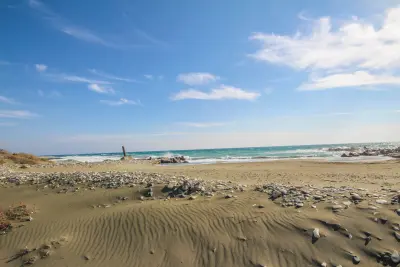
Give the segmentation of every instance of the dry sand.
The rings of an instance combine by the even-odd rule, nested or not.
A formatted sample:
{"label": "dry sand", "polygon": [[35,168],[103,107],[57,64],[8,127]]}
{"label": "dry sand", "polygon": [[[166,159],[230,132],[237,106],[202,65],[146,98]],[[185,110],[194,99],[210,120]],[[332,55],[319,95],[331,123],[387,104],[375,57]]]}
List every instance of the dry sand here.
{"label": "dry sand", "polygon": [[[400,219],[395,210],[400,208],[399,204],[383,205],[375,203],[378,196],[389,200],[400,191],[400,163],[396,161],[377,163],[326,163],[307,161],[277,161],[279,162],[174,166],[156,166],[149,164],[112,163],[86,166],[59,166],[52,168],[30,168],[21,172],[102,171],[110,170],[156,172],[167,175],[181,175],[208,180],[225,180],[248,185],[244,192],[233,192],[236,197],[227,199],[221,194],[216,194],[212,197],[199,196],[195,200],[175,199],[139,200],[141,193],[138,187],[131,188],[83,190],[58,195],[55,190],[43,189],[30,185],[11,185],[0,188],[0,203],[3,208],[21,201],[36,208],[31,222],[17,223],[12,231],[0,237],[0,266],[21,266],[24,260],[39,254],[40,248],[47,244],[50,255],[35,262],[33,266],[164,266],[168,267],[183,266],[320,266],[324,262],[329,266],[353,266],[352,257],[357,255],[361,260],[358,266],[384,266],[377,262],[377,255],[387,250],[394,258],[386,257],[390,266],[396,266],[396,250],[400,250],[399,242],[394,235]],[[354,191],[364,196],[367,192],[376,193],[358,204],[341,209],[338,213],[332,212],[332,200],[307,202],[301,208],[281,207],[279,199],[275,201],[268,199],[268,194],[254,190],[255,185],[274,183],[319,187],[330,186],[354,186]],[[25,247],[37,250],[7,263],[12,256]],[[337,201],[341,205],[351,196],[339,194]],[[318,227],[321,237],[313,242],[312,233]],[[161,187],[156,186],[154,192],[156,196],[162,196]],[[127,196],[127,201],[116,201],[118,196]]]}

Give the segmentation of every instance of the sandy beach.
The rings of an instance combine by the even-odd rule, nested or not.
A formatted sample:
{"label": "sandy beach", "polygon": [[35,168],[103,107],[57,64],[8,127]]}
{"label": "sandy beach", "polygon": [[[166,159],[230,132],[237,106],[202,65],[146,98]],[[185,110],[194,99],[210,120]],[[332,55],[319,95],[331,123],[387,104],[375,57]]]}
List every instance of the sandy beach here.
{"label": "sandy beach", "polygon": [[148,163],[114,162],[91,164],[62,164],[50,167],[46,165],[32,166],[25,169],[9,165],[1,167],[0,182],[0,201],[3,212],[11,206],[26,205],[30,217],[12,221],[12,229],[0,235],[0,266],[22,266],[30,264],[37,266],[267,266],[373,266],[398,266],[400,261],[399,250],[400,233],[399,228],[400,162],[395,160],[375,163],[332,163],[312,161],[286,160],[272,162],[161,166]]}

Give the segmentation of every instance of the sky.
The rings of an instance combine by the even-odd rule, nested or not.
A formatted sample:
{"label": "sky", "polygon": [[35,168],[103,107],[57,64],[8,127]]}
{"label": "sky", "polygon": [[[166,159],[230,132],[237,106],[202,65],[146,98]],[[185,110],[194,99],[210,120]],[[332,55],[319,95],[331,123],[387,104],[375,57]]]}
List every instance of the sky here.
{"label": "sky", "polygon": [[0,6],[0,147],[11,151],[41,154],[62,154],[119,151],[121,145],[133,151],[259,146],[367,142],[400,141],[400,11],[400,0],[377,1],[373,0],[306,0],[302,1],[286,0],[170,0],[131,1],[127,0],[70,1],[56,0],[1,0]]}

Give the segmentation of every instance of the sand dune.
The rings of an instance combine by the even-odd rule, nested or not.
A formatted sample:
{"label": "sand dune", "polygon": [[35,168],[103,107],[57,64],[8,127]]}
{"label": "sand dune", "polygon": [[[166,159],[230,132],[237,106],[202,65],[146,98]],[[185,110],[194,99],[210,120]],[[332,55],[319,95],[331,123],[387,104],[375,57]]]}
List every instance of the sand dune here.
{"label": "sand dune", "polygon": [[[354,254],[361,258],[360,266],[377,266],[377,252],[399,250],[399,243],[393,235],[393,228],[398,226],[399,216],[392,210],[397,205],[376,205],[378,210],[373,210],[367,201],[353,205],[337,214],[332,212],[331,203],[316,203],[317,209],[307,204],[299,209],[292,207],[284,208],[270,200],[265,193],[250,191],[235,194],[237,198],[225,199],[220,193],[211,198],[199,197],[194,200],[183,199],[153,200],[139,201],[140,192],[139,188],[123,188],[112,190],[101,189],[63,194],[57,194],[53,191],[37,191],[31,186],[0,188],[1,204],[8,205],[19,200],[35,205],[37,212],[33,214],[34,220],[0,237],[0,266],[20,266],[23,261],[35,255],[39,256],[44,245],[48,246],[49,256],[35,261],[34,266],[209,266],[320,266],[324,261],[329,266],[351,266]],[[9,258],[24,247],[37,250],[6,264]],[[312,236],[315,228],[319,229],[320,237],[314,244]],[[116,203],[117,196],[126,196],[128,200]],[[378,217],[387,218],[387,223],[373,221]],[[366,246],[366,238],[370,235],[371,239]],[[157,189],[155,193],[161,195],[161,191]],[[352,240],[347,236],[352,233]]]}

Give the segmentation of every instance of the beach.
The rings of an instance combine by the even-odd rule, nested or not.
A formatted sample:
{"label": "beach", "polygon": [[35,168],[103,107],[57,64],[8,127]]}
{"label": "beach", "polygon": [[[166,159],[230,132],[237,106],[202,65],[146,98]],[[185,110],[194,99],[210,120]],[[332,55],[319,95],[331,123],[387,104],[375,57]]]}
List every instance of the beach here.
{"label": "beach", "polygon": [[397,266],[400,261],[399,251],[400,232],[399,228],[400,162],[394,159],[389,161],[352,163],[311,160],[281,160],[265,162],[250,162],[188,165],[182,164],[162,165],[143,160],[121,161],[112,161],[100,163],[67,163],[30,165],[25,168],[15,165],[2,165],[0,177],[0,202],[3,211],[12,205],[25,205],[31,215],[12,222],[12,229],[0,235],[0,266],[20,266],[26,264],[37,266],[245,266],[353,266]]}

